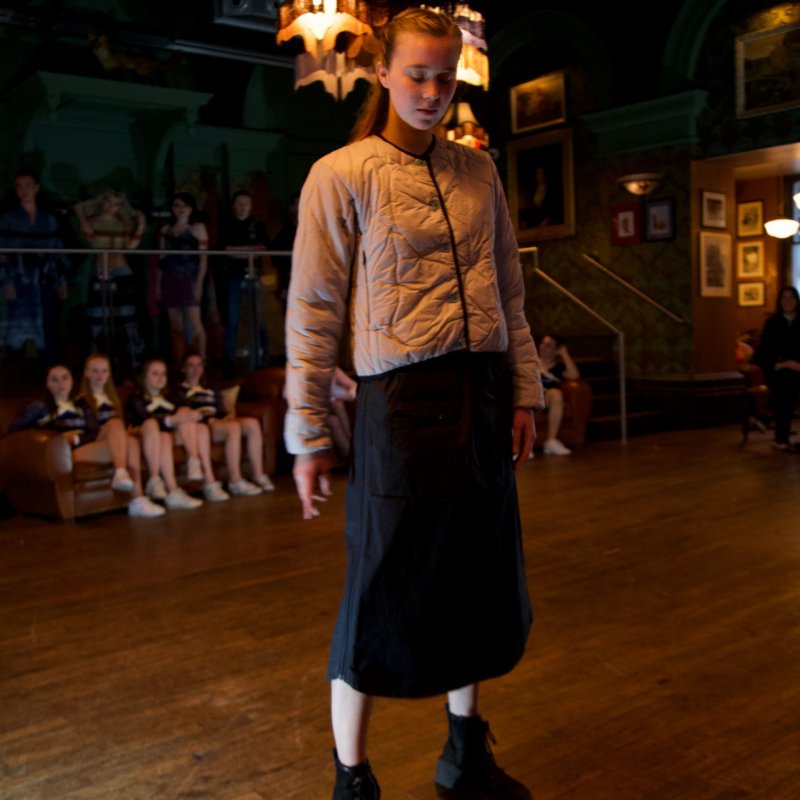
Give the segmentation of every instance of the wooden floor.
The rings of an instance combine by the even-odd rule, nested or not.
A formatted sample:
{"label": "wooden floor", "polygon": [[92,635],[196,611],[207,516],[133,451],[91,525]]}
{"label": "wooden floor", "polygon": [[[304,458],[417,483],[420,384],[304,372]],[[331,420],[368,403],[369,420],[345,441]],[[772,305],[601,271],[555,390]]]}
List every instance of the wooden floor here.
{"label": "wooden floor", "polygon": [[[519,476],[528,576],[537,617],[527,653],[515,672],[483,687],[483,709],[497,737],[497,761],[532,787],[538,800],[798,800],[800,788],[800,457],[773,451],[767,438],[755,433],[743,449],[737,428],[724,428],[594,444],[568,459],[537,457]],[[332,780],[325,661],[343,573],[342,483],[320,519],[302,523],[287,477],[274,495],[238,499],[149,521],[114,514],[67,525],[17,517],[0,523],[0,796],[5,800],[329,799]],[[442,698],[377,702],[370,755],[387,800],[434,800],[433,767],[446,735]]]}

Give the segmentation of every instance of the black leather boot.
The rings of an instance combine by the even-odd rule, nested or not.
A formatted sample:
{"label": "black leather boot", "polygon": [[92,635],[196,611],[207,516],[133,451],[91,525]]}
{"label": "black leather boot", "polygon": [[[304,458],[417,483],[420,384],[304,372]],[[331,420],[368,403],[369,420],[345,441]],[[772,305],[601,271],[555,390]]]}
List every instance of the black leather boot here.
{"label": "black leather boot", "polygon": [[353,767],[346,767],[340,763],[337,752],[334,748],[333,753],[336,770],[336,780],[333,792],[332,800],[379,800],[381,794],[379,785],[372,771],[368,759]]}
{"label": "black leather boot", "polygon": [[532,794],[523,784],[508,775],[496,763],[488,742],[496,743],[487,723],[480,716],[462,717],[451,714],[446,705],[449,727],[449,737],[436,767],[436,783],[439,796],[453,800],[532,800]]}

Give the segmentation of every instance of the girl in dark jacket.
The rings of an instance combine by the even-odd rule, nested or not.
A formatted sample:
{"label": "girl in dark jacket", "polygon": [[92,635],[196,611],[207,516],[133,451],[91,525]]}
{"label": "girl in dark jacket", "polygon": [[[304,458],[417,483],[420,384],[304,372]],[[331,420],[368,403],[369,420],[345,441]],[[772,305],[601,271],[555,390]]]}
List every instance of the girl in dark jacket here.
{"label": "girl in dark jacket", "polygon": [[770,404],[775,420],[775,446],[782,450],[797,449],[795,443],[790,441],[791,423],[800,395],[800,296],[794,286],[786,286],[779,293],[775,313],[765,321],[755,360],[763,369],[766,382],[770,390]]}

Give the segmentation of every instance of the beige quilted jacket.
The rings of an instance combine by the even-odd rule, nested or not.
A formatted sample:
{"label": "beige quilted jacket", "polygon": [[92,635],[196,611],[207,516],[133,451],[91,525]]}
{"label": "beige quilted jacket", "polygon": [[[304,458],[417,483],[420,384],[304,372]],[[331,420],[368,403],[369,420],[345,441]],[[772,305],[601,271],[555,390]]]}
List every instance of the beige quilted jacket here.
{"label": "beige quilted jacket", "polygon": [[480,352],[509,352],[514,375],[515,406],[542,407],[542,395],[537,354],[524,313],[524,290],[517,245],[497,171],[488,154],[437,138],[425,158],[410,155],[375,135],[326,155],[313,165],[302,191],[286,319],[287,383],[288,412],[284,431],[288,451],[297,454],[329,447],[332,441],[326,423],[330,382],[345,324],[349,323],[353,363],[359,376],[374,375],[464,348]]}

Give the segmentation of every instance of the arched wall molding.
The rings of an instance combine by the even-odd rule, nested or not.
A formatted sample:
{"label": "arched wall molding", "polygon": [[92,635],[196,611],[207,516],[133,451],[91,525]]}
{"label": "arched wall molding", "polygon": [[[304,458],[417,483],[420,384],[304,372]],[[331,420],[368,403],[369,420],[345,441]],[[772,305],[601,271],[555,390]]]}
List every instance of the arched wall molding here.
{"label": "arched wall molding", "polygon": [[583,54],[588,72],[593,78],[593,83],[598,101],[604,106],[608,101],[608,89],[612,81],[612,63],[607,50],[597,32],[574,15],[558,11],[542,10],[522,15],[496,33],[489,41],[490,66],[493,77],[501,76],[505,64],[519,49],[531,47],[538,39],[561,40],[573,50]]}
{"label": "arched wall molding", "polygon": [[707,33],[712,21],[722,10],[728,0],[686,0],[673,26],[665,48],[661,83],[663,93],[669,93],[685,87],[687,83],[693,83],[699,55]]}

